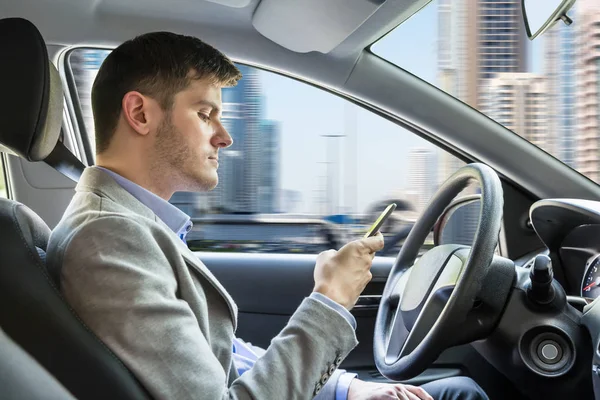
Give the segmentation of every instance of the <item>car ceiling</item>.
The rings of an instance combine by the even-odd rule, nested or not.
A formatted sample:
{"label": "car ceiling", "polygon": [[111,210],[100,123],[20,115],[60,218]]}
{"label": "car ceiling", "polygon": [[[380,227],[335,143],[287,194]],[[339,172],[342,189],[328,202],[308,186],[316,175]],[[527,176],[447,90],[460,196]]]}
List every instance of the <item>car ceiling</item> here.
{"label": "car ceiling", "polygon": [[[196,36],[220,49],[235,60],[282,70],[301,76],[310,76],[312,80],[326,82],[334,86],[341,85],[346,80],[362,50],[406,19],[431,0],[303,0],[200,0],[1,0],[0,13],[3,17],[17,16],[27,18],[35,24],[49,44],[72,45],[95,45],[113,47],[136,35],[151,31],[166,30]],[[259,30],[271,38],[266,38]]]}

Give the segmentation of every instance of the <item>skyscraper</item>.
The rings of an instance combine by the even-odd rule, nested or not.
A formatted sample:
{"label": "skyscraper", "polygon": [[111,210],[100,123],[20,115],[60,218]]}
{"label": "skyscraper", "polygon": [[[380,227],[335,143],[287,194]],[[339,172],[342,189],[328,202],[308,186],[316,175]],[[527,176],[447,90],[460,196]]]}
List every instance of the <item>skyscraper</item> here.
{"label": "skyscraper", "polygon": [[258,73],[256,69],[238,64],[243,76],[237,86],[223,89],[223,111],[222,122],[232,137],[234,142],[230,148],[221,151],[221,159],[219,171],[220,184],[211,195],[211,204],[227,212],[259,212],[259,199],[258,192],[261,178],[260,167],[261,146],[260,142],[261,126],[261,118],[263,103]]}
{"label": "skyscraper", "polygon": [[[575,115],[575,103],[576,99],[575,90],[575,59],[576,55],[575,38],[576,31],[573,26],[567,26],[559,22],[545,34],[544,74],[547,78],[548,106],[548,131],[552,134],[555,145],[553,154],[568,165],[576,168],[575,157],[576,152],[575,145],[576,136]],[[573,6],[571,13],[576,12]]]}
{"label": "skyscraper", "polygon": [[548,130],[548,97],[545,77],[529,73],[497,73],[494,78],[488,80],[488,86],[487,90],[488,96],[488,115],[499,123],[536,145],[549,152],[553,153],[552,142]]}
{"label": "skyscraper", "polygon": [[576,53],[571,61],[575,63],[576,73],[576,130],[577,134],[576,147],[576,163],[578,171],[600,184],[600,4],[595,0],[582,0],[578,5],[576,20],[577,20],[575,45]]}
{"label": "skyscraper", "polygon": [[[521,15],[521,0],[460,0],[456,1],[440,0],[439,16],[440,20],[439,42],[441,48],[437,51],[442,52],[439,68],[443,73],[449,56],[458,58],[452,61],[453,66],[450,70],[456,70],[455,77],[452,83],[455,87],[450,93],[475,108],[482,109],[481,99],[485,94],[486,80],[501,72],[526,72],[527,53],[526,48],[526,38]],[[448,56],[442,53],[449,51]]]}
{"label": "skyscraper", "polygon": [[521,0],[469,0],[468,12],[470,16],[468,20],[467,41],[476,38],[475,47],[467,46],[467,62],[470,67],[467,77],[467,103],[478,109],[482,109],[484,105],[481,100],[486,86],[486,80],[494,77],[495,74],[503,72],[525,72],[527,67],[526,37],[521,10]]}
{"label": "skyscraper", "polygon": [[360,161],[358,155],[358,142],[357,127],[358,121],[357,117],[359,112],[358,106],[346,101],[344,107],[344,137],[343,166],[343,180],[344,184],[343,209],[343,213],[354,213],[358,212],[358,170]]}
{"label": "skyscraper", "polygon": [[438,169],[437,162],[437,155],[433,150],[422,148],[412,148],[409,153],[409,192],[413,192],[416,196],[416,204],[419,212],[423,210],[435,192],[437,188],[438,181],[437,176]]}
{"label": "skyscraper", "polygon": [[280,124],[275,121],[271,121],[267,120],[262,122],[260,136],[260,144],[262,152],[260,159],[261,160],[260,171],[261,172],[260,185],[258,189],[259,198],[258,207],[260,213],[275,213],[280,212],[280,206],[279,202],[280,196],[280,178],[281,164],[280,159],[281,133]]}
{"label": "skyscraper", "polygon": [[467,25],[466,4],[467,0],[439,0],[438,7],[438,87],[450,94],[461,99],[466,96],[466,29]]}
{"label": "skyscraper", "polygon": [[[489,94],[487,91],[488,81],[498,73],[511,72],[524,72],[526,68],[526,38],[521,16],[521,0],[439,0],[438,7],[438,87],[484,113],[488,113]],[[464,164],[449,154],[443,154],[440,160],[440,181],[444,180]]]}

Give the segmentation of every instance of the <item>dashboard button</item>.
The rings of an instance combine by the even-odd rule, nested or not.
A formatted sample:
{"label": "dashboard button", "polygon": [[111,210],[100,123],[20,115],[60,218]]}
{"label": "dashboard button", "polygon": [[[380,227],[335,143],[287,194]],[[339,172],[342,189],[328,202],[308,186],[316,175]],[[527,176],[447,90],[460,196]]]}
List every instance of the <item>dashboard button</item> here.
{"label": "dashboard button", "polygon": [[559,343],[553,340],[543,340],[538,346],[537,350],[537,354],[539,358],[543,363],[548,364],[555,364],[560,361],[563,355],[563,351]]}
{"label": "dashboard button", "polygon": [[555,345],[551,344],[547,344],[543,346],[541,351],[543,356],[548,359],[551,360],[555,360],[558,356],[558,349]]}

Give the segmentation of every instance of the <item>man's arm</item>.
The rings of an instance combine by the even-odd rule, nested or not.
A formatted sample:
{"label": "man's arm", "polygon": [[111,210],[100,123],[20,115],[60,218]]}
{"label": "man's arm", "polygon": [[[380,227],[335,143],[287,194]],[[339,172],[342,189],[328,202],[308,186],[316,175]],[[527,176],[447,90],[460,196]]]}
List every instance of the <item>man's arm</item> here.
{"label": "man's arm", "polygon": [[172,264],[184,260],[161,249],[169,245],[167,237],[157,239],[147,228],[128,218],[109,216],[86,222],[65,245],[62,270],[62,286],[65,297],[82,319],[127,365],[156,399],[310,399],[326,373],[344,358],[357,342],[352,328],[342,316],[320,302],[306,298],[286,326],[252,368],[228,387],[226,373],[199,327],[199,322],[187,302],[178,297],[178,285]]}
{"label": "man's arm", "polygon": [[[358,374],[352,373],[346,373],[346,371],[338,368],[331,376],[320,392],[315,396],[314,400],[347,400],[349,388],[352,381]],[[234,339],[234,352],[233,357],[236,368],[240,375],[244,374],[252,368],[258,358],[262,356],[267,351],[262,348],[254,345],[239,338]]]}

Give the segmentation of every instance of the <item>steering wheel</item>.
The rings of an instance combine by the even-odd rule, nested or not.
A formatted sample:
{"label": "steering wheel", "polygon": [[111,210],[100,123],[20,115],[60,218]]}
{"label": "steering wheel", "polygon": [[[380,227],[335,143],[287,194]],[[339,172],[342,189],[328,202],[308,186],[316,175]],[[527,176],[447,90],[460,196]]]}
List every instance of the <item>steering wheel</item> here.
{"label": "steering wheel", "polygon": [[[500,180],[494,170],[483,164],[474,163],[467,165],[456,172],[442,185],[410,232],[390,272],[380,303],[374,331],[374,356],[377,367],[384,377],[394,380],[404,380],[415,376],[424,371],[447,348],[477,339],[478,318],[470,318],[484,280],[489,271],[498,240],[503,212],[503,192]],[[481,204],[477,231],[471,248],[459,245],[444,245],[435,247],[427,252],[414,264],[421,247],[437,220],[455,197],[473,180],[479,182],[481,193]]]}

